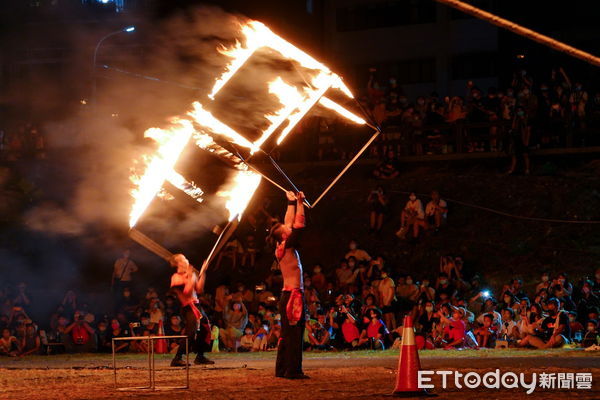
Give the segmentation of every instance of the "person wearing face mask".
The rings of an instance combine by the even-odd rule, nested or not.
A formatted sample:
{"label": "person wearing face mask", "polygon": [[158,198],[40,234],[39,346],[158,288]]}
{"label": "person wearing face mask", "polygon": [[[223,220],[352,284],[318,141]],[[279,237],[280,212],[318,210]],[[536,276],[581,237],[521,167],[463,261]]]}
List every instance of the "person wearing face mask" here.
{"label": "person wearing face mask", "polygon": [[401,215],[401,227],[397,234],[398,238],[404,238],[409,229],[412,227],[413,238],[415,239],[419,236],[420,229],[426,229],[425,212],[421,200],[417,198],[416,193],[410,192],[409,199],[404,208]]}
{"label": "person wearing face mask", "polygon": [[439,324],[439,318],[435,314],[434,301],[426,301],[424,305],[420,310],[420,314],[417,320],[418,325],[418,333],[426,338],[431,339],[433,334],[433,330],[434,324]]}
{"label": "person wearing face mask", "polygon": [[560,309],[560,302],[557,298],[552,298],[547,301],[547,308],[548,316],[543,319],[539,330],[536,335],[528,335],[520,342],[520,346],[532,346],[536,348],[557,348],[570,343],[571,339],[570,321],[566,312]]}
{"label": "person wearing face mask", "polygon": [[525,174],[528,175],[530,172],[529,145],[531,131],[531,127],[528,122],[526,111],[524,107],[518,106],[512,122],[512,126],[510,132],[510,137],[509,152],[512,156],[511,163],[508,174],[513,174],[516,170],[518,161],[522,161]]}
{"label": "person wearing face mask", "polygon": [[592,319],[587,322],[585,335],[584,335],[582,343],[583,347],[587,348],[594,345],[598,346],[600,343],[600,337],[598,333],[598,321]]}
{"label": "person wearing face mask", "polygon": [[585,315],[589,312],[586,311],[600,306],[600,298],[594,294],[592,288],[593,284],[590,280],[585,280],[582,285],[580,297],[577,306],[577,310],[580,315]]}
{"label": "person wearing face mask", "polygon": [[225,329],[221,329],[220,336],[221,341],[226,348],[236,351],[239,346],[239,342],[244,332],[244,329],[248,322],[248,313],[243,302],[237,301],[230,299],[224,310],[223,318],[225,325]]}
{"label": "person wearing face mask", "polygon": [[396,307],[395,284],[394,280],[389,275],[389,271],[387,268],[382,271],[381,280],[377,288],[378,292],[379,304],[386,326],[392,330],[396,329],[395,311]]}
{"label": "person wearing face mask", "polygon": [[[113,318],[110,322],[110,333],[109,338],[112,342],[112,338],[129,337],[129,331],[121,328],[121,324],[117,318]],[[121,341],[115,343],[115,352],[125,352],[128,350],[130,343],[129,341]]]}
{"label": "person wearing face mask", "polygon": [[313,287],[314,287],[321,296],[324,295],[327,287],[327,280],[325,276],[322,271],[322,267],[320,264],[316,264],[313,268],[313,274],[311,277]]}
{"label": "person wearing face mask", "polygon": [[338,282],[338,288],[343,292],[347,292],[350,286],[354,284],[358,271],[359,270],[355,270],[356,265],[356,261],[354,257],[350,257],[348,260],[342,259],[340,263],[340,267],[336,271],[336,275]]}
{"label": "person wearing face mask", "polygon": [[536,287],[536,293],[543,289],[548,289],[550,286],[550,276],[549,272],[546,271],[542,273],[540,280]]}
{"label": "person wearing face mask", "polygon": [[371,256],[364,250],[359,248],[358,244],[356,240],[351,240],[348,245],[349,251],[345,254],[345,259],[349,260],[351,258],[349,257],[354,257],[355,261],[367,261],[367,262],[371,260]]}

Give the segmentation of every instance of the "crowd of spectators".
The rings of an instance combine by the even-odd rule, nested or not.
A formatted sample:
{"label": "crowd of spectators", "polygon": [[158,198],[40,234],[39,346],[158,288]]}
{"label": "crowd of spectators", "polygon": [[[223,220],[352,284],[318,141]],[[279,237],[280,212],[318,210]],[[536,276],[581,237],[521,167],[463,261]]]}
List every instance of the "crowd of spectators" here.
{"label": "crowd of spectators", "polygon": [[[421,349],[523,347],[550,348],[566,346],[596,346],[599,339],[600,267],[593,276],[571,281],[566,273],[543,272],[537,284],[526,289],[518,277],[497,288],[490,287],[478,274],[466,275],[461,256],[442,256],[437,274],[402,273],[379,255],[372,256],[355,241],[350,240],[346,254],[341,254],[338,265],[314,265],[304,271],[304,297],[307,307],[305,350],[385,349],[399,346],[402,332],[401,322],[407,314],[415,320],[417,346]],[[61,352],[111,352],[111,338],[163,334],[180,335],[184,327],[175,293],[168,291],[161,295],[152,287],[140,292],[134,278],[114,285],[115,306],[102,311],[81,300],[78,292],[68,291],[47,320],[33,321],[28,314],[35,302],[24,283],[0,289],[0,354],[13,357]],[[282,285],[281,273],[275,268],[264,281],[250,288],[241,282],[220,285],[212,292],[201,295],[200,300],[212,323],[213,351],[266,351],[276,349],[281,330],[278,298]],[[116,352],[147,352],[146,342],[133,340],[119,343]],[[126,262],[127,253],[114,264],[117,272],[134,265],[134,261]],[[167,343],[168,352],[175,352],[179,343],[173,339]]]}
{"label": "crowd of spectators", "polygon": [[[561,67],[550,70],[546,75],[533,77],[525,68],[515,73],[510,86],[499,88],[480,88],[472,81],[468,81],[463,93],[457,93],[443,97],[435,92],[410,99],[394,79],[378,80],[376,68],[371,68],[366,94],[360,98],[364,107],[370,110],[376,122],[383,127],[383,133],[370,151],[371,158],[394,160],[396,156],[462,152],[502,151],[518,156],[525,154],[532,148],[587,146],[600,144],[600,91],[591,92],[579,81],[573,81]],[[320,128],[320,158],[337,158],[348,152],[337,148],[335,131],[326,124]]]}

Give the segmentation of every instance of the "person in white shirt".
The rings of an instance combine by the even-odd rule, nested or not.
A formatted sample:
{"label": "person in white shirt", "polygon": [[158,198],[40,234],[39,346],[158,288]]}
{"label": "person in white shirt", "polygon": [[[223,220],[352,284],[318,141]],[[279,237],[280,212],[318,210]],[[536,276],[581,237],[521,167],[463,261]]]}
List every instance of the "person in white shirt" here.
{"label": "person in white shirt", "polygon": [[427,204],[425,212],[427,219],[428,224],[434,226],[436,231],[439,229],[442,223],[447,217],[448,208],[445,200],[441,199],[438,191],[432,191],[431,196],[431,201]]}
{"label": "person in white shirt", "polygon": [[123,252],[123,256],[115,261],[111,284],[116,293],[122,293],[123,289],[127,287],[131,288],[132,282],[132,274],[138,271],[139,269],[135,262],[130,258],[130,252],[128,249]]}
{"label": "person in white shirt", "polygon": [[422,202],[417,198],[415,193],[411,192],[409,196],[409,200],[406,204],[401,215],[401,228],[397,235],[402,238],[406,235],[408,230],[412,225],[413,231],[413,237],[417,238],[421,228],[426,228],[425,214]]}

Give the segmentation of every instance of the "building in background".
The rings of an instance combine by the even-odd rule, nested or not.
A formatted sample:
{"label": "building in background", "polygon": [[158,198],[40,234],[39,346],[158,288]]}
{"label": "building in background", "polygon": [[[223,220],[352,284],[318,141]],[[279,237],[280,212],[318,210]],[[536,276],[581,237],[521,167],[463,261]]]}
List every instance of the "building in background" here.
{"label": "building in background", "polygon": [[[433,1],[413,0],[386,1],[372,0],[330,0],[326,6],[324,19],[325,33],[325,45],[338,68],[343,70],[343,75],[354,81],[355,85],[365,85],[368,78],[370,66],[377,68],[377,77],[381,85],[387,85],[387,78],[394,77],[410,98],[435,91],[442,95],[451,94],[464,95],[466,80],[472,80],[483,89],[498,85],[497,59],[499,36],[496,27],[454,11]],[[489,10],[494,10],[494,0],[471,2]]]}

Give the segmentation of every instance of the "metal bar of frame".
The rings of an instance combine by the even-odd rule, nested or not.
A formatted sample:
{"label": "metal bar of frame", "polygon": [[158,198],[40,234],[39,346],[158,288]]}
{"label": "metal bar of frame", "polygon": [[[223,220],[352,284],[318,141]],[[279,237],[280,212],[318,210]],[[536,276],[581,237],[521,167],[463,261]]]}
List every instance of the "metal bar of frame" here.
{"label": "metal bar of frame", "polygon": [[[154,336],[134,337],[112,338],[112,354],[113,360],[114,382],[115,390],[139,390],[146,389],[154,391],[160,389],[189,389],[190,385],[189,350],[189,338],[184,335],[174,335],[172,336]],[[119,388],[117,382],[116,354],[115,347],[115,341],[132,341],[134,340],[148,340],[148,352],[149,384],[150,385],[142,387],[125,387]],[[186,382],[185,386],[167,387],[156,387],[156,373],[155,362],[154,341],[161,339],[185,339],[186,347]]]}

